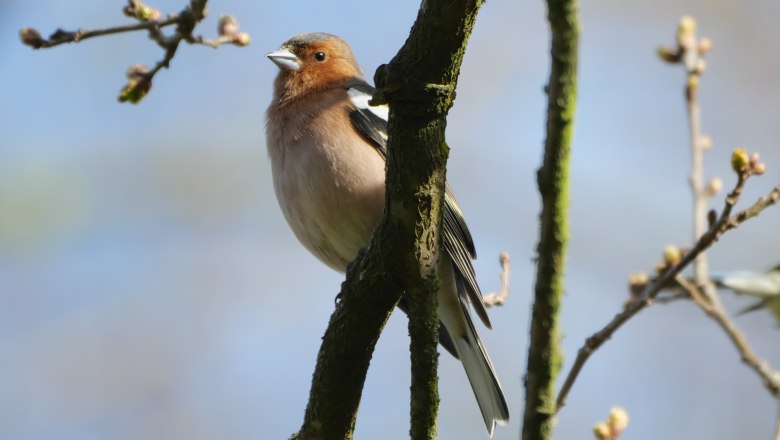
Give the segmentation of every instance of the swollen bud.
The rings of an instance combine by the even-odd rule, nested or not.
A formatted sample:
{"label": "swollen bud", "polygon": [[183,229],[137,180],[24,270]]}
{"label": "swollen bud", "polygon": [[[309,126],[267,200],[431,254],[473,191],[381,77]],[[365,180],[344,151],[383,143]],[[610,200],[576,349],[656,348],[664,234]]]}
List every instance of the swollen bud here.
{"label": "swollen bud", "polygon": [[36,29],[28,27],[24,27],[19,32],[19,37],[21,41],[24,45],[30,46],[37,49],[42,46],[44,41],[39,33]]}
{"label": "swollen bud", "polygon": [[731,161],[731,165],[733,170],[737,173],[742,173],[747,167],[749,163],[749,158],[748,154],[746,150],[742,148],[738,148],[733,150]]}
{"label": "swollen bud", "polygon": [[759,175],[763,174],[766,170],[766,165],[762,162],[758,153],[754,153],[748,158],[747,169],[751,174]]}
{"label": "swollen bud", "polygon": [[637,272],[630,275],[628,279],[629,296],[629,300],[626,302],[625,306],[631,305],[634,302],[639,298],[650,281],[650,278],[647,273],[643,272]]}
{"label": "swollen bud", "polygon": [[231,36],[237,33],[239,29],[238,23],[236,19],[229,15],[222,15],[219,20],[218,25],[218,36]]}
{"label": "swollen bud", "polygon": [[711,50],[713,46],[713,41],[709,38],[704,37],[699,40],[698,46],[698,50],[701,55],[705,54]]}
{"label": "swollen bud", "polygon": [[152,83],[150,79],[142,76],[140,77],[130,79],[123,89],[121,90],[118,98],[119,102],[129,102],[135,104],[139,103],[151,89]]}
{"label": "swollen bud", "polygon": [[244,32],[238,32],[240,33],[235,34],[232,40],[233,44],[234,44],[241,47],[249,45],[251,41],[250,35]]}
{"label": "swollen bud", "polygon": [[677,41],[679,46],[687,50],[693,48],[695,44],[696,22],[694,18],[689,16],[683,16],[681,18],[677,33]]}
{"label": "swollen bud", "polygon": [[664,263],[670,266],[675,265],[682,259],[682,253],[679,248],[673,245],[667,245],[664,249],[663,255]]}
{"label": "swollen bud", "polygon": [[129,79],[137,79],[145,75],[149,72],[149,68],[144,65],[140,64],[132,64],[128,69],[125,76]]}
{"label": "swollen bud", "polygon": [[680,23],[678,27],[678,34],[683,34],[694,33],[696,30],[696,21],[693,17],[689,16],[681,16]]}
{"label": "swollen bud", "polygon": [[611,430],[608,424],[604,422],[598,422],[593,428],[593,432],[596,439],[601,440],[609,440],[611,437]]}
{"label": "swollen bud", "polygon": [[139,1],[134,3],[134,15],[138,20],[143,21],[151,21],[158,20],[161,15],[160,11],[154,8]]}
{"label": "swollen bud", "polygon": [[720,192],[723,187],[723,183],[721,179],[717,177],[714,177],[709,180],[705,190],[708,196],[713,196]]}
{"label": "swollen bud", "polygon": [[624,431],[628,425],[629,421],[629,417],[626,410],[620,407],[615,407],[611,410],[608,421],[613,435],[618,435]]}
{"label": "swollen bud", "polygon": [[760,155],[757,153],[753,153],[749,158],[749,166],[752,168],[756,166],[756,165],[760,163]]}
{"label": "swollen bud", "polygon": [[697,59],[694,65],[693,73],[699,75],[703,74],[706,69],[706,62],[704,59],[700,58],[698,59]]}
{"label": "swollen bud", "polygon": [[636,272],[629,275],[629,285],[645,285],[649,283],[650,279],[647,273],[643,272]]}
{"label": "swollen bud", "polygon": [[703,135],[699,138],[699,142],[698,147],[704,150],[708,150],[712,148],[713,144],[712,138],[707,135]]}
{"label": "swollen bud", "polygon": [[677,48],[671,48],[666,46],[662,46],[657,49],[657,54],[660,59],[668,63],[680,63],[682,56],[682,52]]}

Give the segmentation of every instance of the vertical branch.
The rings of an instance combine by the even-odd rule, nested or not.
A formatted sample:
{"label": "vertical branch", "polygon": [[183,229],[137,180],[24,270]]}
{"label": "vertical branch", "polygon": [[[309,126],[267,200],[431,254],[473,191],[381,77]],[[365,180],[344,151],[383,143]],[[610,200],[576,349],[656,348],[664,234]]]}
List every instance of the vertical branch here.
{"label": "vertical branch", "polygon": [[[439,409],[439,382],[438,378],[439,356],[437,349],[439,342],[439,319],[437,313],[439,284],[437,272],[441,239],[441,211],[444,200],[444,186],[446,162],[449,150],[444,142],[444,128],[446,121],[443,115],[431,121],[401,114],[391,107],[389,133],[402,133],[395,128],[402,125],[411,135],[400,135],[389,139],[389,153],[398,155],[389,172],[394,174],[393,180],[388,180],[388,191],[394,191],[393,201],[403,195],[397,190],[409,184],[414,187],[412,200],[405,200],[402,207],[397,206],[393,208],[400,216],[415,218],[415,223],[405,239],[413,244],[414,252],[404,256],[396,255],[400,268],[393,276],[404,276],[405,296],[409,305],[409,350],[411,357],[412,379],[409,410],[410,418],[409,437],[414,440],[436,440],[436,420]],[[420,168],[421,158],[428,162],[426,174],[417,176],[421,180],[399,182],[400,172],[392,170],[396,167],[408,169]],[[413,154],[400,154],[400,145],[426,145],[429,152],[423,153],[419,150]]]}
{"label": "vertical branch", "polygon": [[551,54],[552,64],[548,88],[547,131],[543,164],[537,175],[539,190],[542,198],[541,231],[538,247],[537,275],[531,325],[531,339],[528,357],[528,369],[525,380],[526,402],[522,431],[522,440],[551,439],[556,406],[555,395],[555,381],[561,365],[559,318],[559,310],[564,288],[565,253],[568,231],[568,185],[569,159],[575,111],[578,37],[579,29],[576,0],[547,0],[548,14],[552,36]]}
{"label": "vertical branch", "polygon": [[408,326],[410,338],[411,367],[410,438],[414,440],[435,440],[437,436],[437,418],[439,402],[438,385],[438,352],[439,322],[437,314],[438,298],[438,284],[435,278],[428,278],[428,288],[423,291],[418,290],[407,292],[409,308],[409,322]]}
{"label": "vertical branch", "polygon": [[[682,63],[687,72],[687,78],[685,90],[686,106],[689,120],[692,162],[689,180],[693,198],[693,242],[697,241],[707,230],[707,204],[710,194],[704,189],[704,151],[709,147],[709,143],[704,141],[701,131],[701,112],[698,99],[699,81],[705,65],[701,56],[706,50],[699,50],[699,43],[696,33],[696,21],[691,17],[683,17],[679,26],[677,38]],[[704,286],[710,284],[708,273],[708,263],[706,253],[701,253],[694,262],[694,275],[697,285]],[[709,293],[714,293],[713,288],[708,288]]]}
{"label": "vertical branch", "polygon": [[399,237],[406,247],[414,245],[414,254],[395,254],[396,261],[389,265],[395,278],[404,280],[405,294],[410,303],[409,324],[412,371],[410,437],[414,440],[432,440],[436,438],[436,420],[439,402],[437,369],[438,363],[437,270],[439,257],[441,216],[444,200],[446,162],[449,152],[445,139],[446,116],[454,101],[457,81],[467,42],[473,28],[482,0],[426,0],[422,4],[416,21],[405,44],[391,62],[377,69],[375,80],[379,92],[374,101],[386,100],[390,107],[388,149],[388,167],[386,208],[388,227],[393,226],[390,215],[395,213],[395,218],[413,224],[413,235]]}
{"label": "vertical branch", "polygon": [[[700,109],[698,99],[698,74],[694,72],[689,72],[686,90],[686,102],[690,127],[692,159],[690,181],[694,204],[694,217],[693,242],[697,240],[706,232],[707,196],[704,191],[703,176],[703,161],[704,151],[702,147],[700,121]],[[705,282],[708,271],[707,255],[703,253],[695,260],[694,267],[697,283],[701,285]]]}

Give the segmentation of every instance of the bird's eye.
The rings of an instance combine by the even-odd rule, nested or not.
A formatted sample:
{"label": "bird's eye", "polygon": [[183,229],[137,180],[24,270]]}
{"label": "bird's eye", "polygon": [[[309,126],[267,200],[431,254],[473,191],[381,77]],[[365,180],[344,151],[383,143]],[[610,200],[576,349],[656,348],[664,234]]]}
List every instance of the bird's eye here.
{"label": "bird's eye", "polygon": [[315,52],[314,58],[316,61],[321,62],[325,61],[326,57],[326,54],[323,52],[317,52],[316,54]]}

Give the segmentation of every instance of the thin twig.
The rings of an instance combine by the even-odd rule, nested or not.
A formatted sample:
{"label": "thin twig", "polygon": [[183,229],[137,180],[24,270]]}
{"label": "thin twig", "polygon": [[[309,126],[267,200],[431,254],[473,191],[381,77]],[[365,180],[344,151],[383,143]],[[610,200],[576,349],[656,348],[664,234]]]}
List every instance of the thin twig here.
{"label": "thin twig", "polygon": [[163,20],[153,20],[141,22],[136,24],[120,26],[94,30],[80,29],[76,31],[66,31],[59,29],[56,31],[47,39],[42,38],[35,43],[30,45],[35,49],[40,49],[53,47],[67,43],[77,43],[90,38],[107,35],[145,30],[157,29],[175,24],[179,21],[179,16],[171,16]]}
{"label": "thin twig", "polygon": [[235,37],[228,35],[218,36],[216,39],[206,39],[201,36],[195,37],[191,44],[199,44],[207,46],[214,48],[217,48],[222,45],[229,44],[235,44]]}
{"label": "thin twig", "polygon": [[730,220],[726,226],[727,230],[733,229],[737,227],[742,223],[757,215],[766,208],[780,202],[780,184],[777,184],[770,193],[762,197],[751,207],[738,213]]}
{"label": "thin twig", "polygon": [[160,70],[163,68],[168,68],[172,59],[175,55],[183,38],[177,34],[170,42],[166,48],[164,58],[157,62],[154,68],[144,75],[151,81],[152,77]]}
{"label": "thin twig", "polygon": [[[701,131],[701,112],[698,98],[700,78],[704,71],[705,65],[702,56],[704,52],[699,49],[700,41],[696,33],[696,21],[691,17],[683,17],[678,32],[678,46],[687,75],[685,90],[686,106],[688,113],[690,132],[691,154],[691,169],[689,179],[693,200],[693,241],[697,240],[705,233],[707,222],[707,204],[713,193],[706,190],[704,184],[704,154],[709,145],[704,143]],[[701,287],[701,292],[715,307],[722,308],[720,298],[709,276],[707,253],[703,252],[694,261],[694,279],[697,286]]]}
{"label": "thin twig", "polygon": [[483,303],[486,307],[499,306],[504,305],[506,299],[510,293],[509,289],[510,269],[510,255],[506,252],[501,252],[499,256],[499,263],[501,267],[500,282],[500,290],[496,292],[492,292],[484,296]]}
{"label": "thin twig", "polygon": [[760,358],[754,353],[743,334],[735,325],[723,308],[710,302],[699,287],[682,277],[677,275],[676,280],[682,288],[686,290],[697,305],[725,331],[740,354],[742,361],[755,371],[761,378],[765,386],[774,397],[780,397],[780,372],[773,370],[767,361]]}
{"label": "thin twig", "polygon": [[[690,128],[691,136],[691,148],[692,156],[691,173],[689,179],[694,201],[694,241],[702,236],[706,230],[706,221],[708,196],[703,187],[703,156],[704,151],[701,140],[700,115],[701,114],[698,101],[698,79],[698,73],[689,72],[689,80],[686,89],[686,97]],[[702,284],[707,281],[708,265],[706,253],[701,253],[694,262],[694,269],[697,283]]]}
{"label": "thin twig", "polygon": [[[748,209],[731,216],[731,212],[740,197],[746,181],[751,175],[749,171],[743,171],[738,174],[738,179],[735,186],[725,199],[724,206],[719,216],[711,226],[699,239],[690,251],[684,254],[678,263],[669,268],[644,289],[638,300],[628,305],[625,310],[617,315],[603,328],[588,338],[580,349],[559,393],[557,400],[558,411],[565,405],[567,397],[582,368],[591,355],[619,329],[624,324],[643,309],[653,303],[658,294],[673,283],[678,274],[694,261],[696,257],[713,244],[727,231],[735,228],[748,218],[755,216],[773,203],[766,203],[767,198],[772,199],[774,195],[780,188],[776,188],[767,196],[762,198]],[[751,216],[747,218],[745,212],[751,212]]]}

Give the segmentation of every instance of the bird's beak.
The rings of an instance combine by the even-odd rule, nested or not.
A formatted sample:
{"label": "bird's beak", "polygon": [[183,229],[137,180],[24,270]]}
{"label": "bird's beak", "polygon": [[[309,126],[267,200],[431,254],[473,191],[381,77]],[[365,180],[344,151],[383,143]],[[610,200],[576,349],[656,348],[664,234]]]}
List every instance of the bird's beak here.
{"label": "bird's beak", "polygon": [[296,71],[300,70],[301,66],[300,61],[297,56],[292,53],[288,48],[281,48],[275,52],[271,52],[265,55],[268,59],[275,63],[280,69]]}

